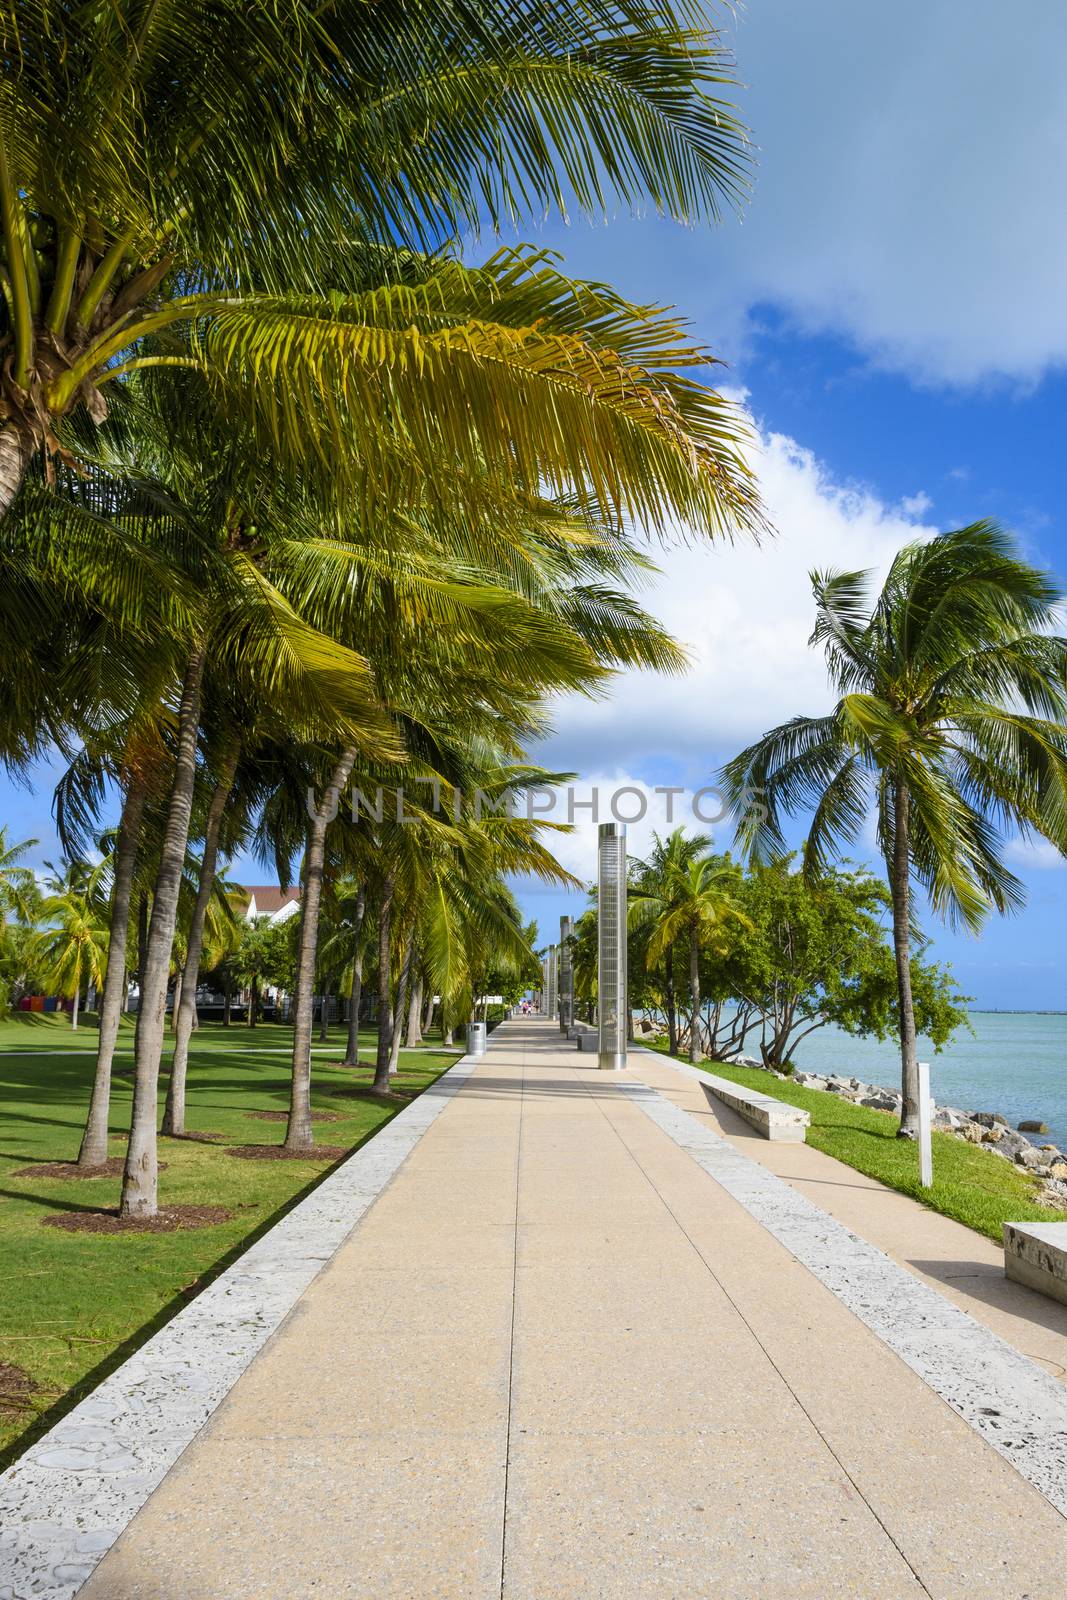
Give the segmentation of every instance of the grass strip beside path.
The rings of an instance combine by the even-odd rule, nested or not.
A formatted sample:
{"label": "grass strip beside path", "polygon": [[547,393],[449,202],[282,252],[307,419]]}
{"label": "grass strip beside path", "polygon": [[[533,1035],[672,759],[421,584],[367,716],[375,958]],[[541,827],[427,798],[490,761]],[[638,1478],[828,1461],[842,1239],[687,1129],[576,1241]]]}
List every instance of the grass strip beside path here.
{"label": "grass strip beside path", "polygon": [[[209,1205],[228,1209],[230,1220],[198,1230],[111,1235],[70,1232],[41,1222],[62,1213],[117,1205],[120,1177],[75,1180],[17,1177],[18,1170],[33,1164],[75,1159],[92,1080],[94,1029],[87,1028],[69,1053],[54,1055],[70,1034],[59,1018],[29,1027],[14,1019],[0,1026],[0,1426],[0,1469],[77,1402],[331,1170],[326,1161],[236,1159],[226,1147],[281,1143],[285,1123],[252,1116],[254,1112],[285,1112],[289,1090],[284,1027],[201,1027],[194,1035],[189,1059],[188,1130],[224,1136],[218,1142],[160,1139],[160,1206]],[[317,1055],[312,1068],[312,1107],[331,1116],[315,1125],[316,1142],[353,1151],[459,1058],[456,1050],[402,1052],[395,1096],[385,1102],[368,1094],[372,1068],[340,1069]],[[130,1114],[132,1062],[118,1058],[111,1114],[111,1155],[123,1155]],[[342,1029],[331,1034],[336,1062],[345,1052]]]}
{"label": "grass strip beside path", "polygon": [[1036,1205],[1038,1182],[1012,1163],[984,1149],[944,1133],[932,1133],[933,1185],[928,1191],[919,1184],[918,1146],[895,1136],[898,1120],[894,1114],[856,1105],[832,1092],[812,1089],[776,1077],[760,1069],[710,1062],[702,1064],[704,1071],[808,1111],[812,1120],[805,1141],[850,1167],[999,1242],[1004,1221],[1067,1221],[1067,1213]]}

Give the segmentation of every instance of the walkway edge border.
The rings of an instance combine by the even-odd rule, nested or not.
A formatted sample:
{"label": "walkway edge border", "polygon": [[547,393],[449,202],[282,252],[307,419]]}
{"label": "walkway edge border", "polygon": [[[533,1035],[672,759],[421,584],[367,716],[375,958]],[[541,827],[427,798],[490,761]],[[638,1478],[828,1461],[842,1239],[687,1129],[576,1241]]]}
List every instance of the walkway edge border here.
{"label": "walkway edge border", "polygon": [[[991,1446],[1006,1459],[1058,1512],[1067,1516],[1067,1388],[1038,1365],[878,1249],[821,1210],[781,1178],[741,1153],[654,1087],[636,1079],[618,1086],[682,1149]],[[632,1048],[699,1079],[699,1069],[652,1052]]]}
{"label": "walkway edge border", "polygon": [[484,1058],[463,1056],[289,1212],[0,1476],[0,1600],[70,1600],[209,1418],[301,1296],[392,1179],[421,1138]]}

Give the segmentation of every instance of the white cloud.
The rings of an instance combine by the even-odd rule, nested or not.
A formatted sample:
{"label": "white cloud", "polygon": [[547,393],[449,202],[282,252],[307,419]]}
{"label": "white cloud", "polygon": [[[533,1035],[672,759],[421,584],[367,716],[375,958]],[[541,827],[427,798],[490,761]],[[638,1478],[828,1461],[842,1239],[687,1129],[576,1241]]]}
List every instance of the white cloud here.
{"label": "white cloud", "polygon": [[737,360],[750,317],[773,305],[803,330],[835,332],[853,341],[872,362],[932,383],[969,384],[1002,377],[1028,384],[1067,359],[1067,298],[1062,291],[1062,263],[1067,251],[1067,212],[1060,202],[1060,177],[1067,163],[1067,101],[1061,84],[1067,49],[1067,8],[1053,4],[1031,5],[1014,21],[995,0],[903,0],[893,9],[829,0],[764,0],[739,10],[734,41],[745,92],[741,102],[757,146],[756,186],[742,223],[688,231],[649,221],[613,223],[609,230],[551,230],[573,269],[608,278],[636,295],[679,303],[715,347]]}
{"label": "white cloud", "polygon": [[807,647],[814,617],[809,572],[814,568],[871,569],[877,584],[900,545],[933,532],[902,510],[884,503],[871,490],[836,483],[811,452],[781,434],[761,437],[757,468],[768,511],[777,535],[760,547],[692,544],[674,546],[657,557],[662,574],[640,600],[691,651],[692,669],[680,679],[630,671],[616,680],[605,702],[569,697],[557,705],[556,734],[541,755],[547,762],[582,772],[636,771],[654,783],[653,772],[683,772],[690,783],[711,782],[710,769],[769,727],[795,714],[818,714],[832,703],[821,652]]}
{"label": "white cloud", "polygon": [[[585,883],[592,883],[596,875],[597,823],[619,821],[627,827],[627,854],[641,859],[651,851],[655,834],[665,835],[679,825],[689,833],[708,834],[717,848],[728,848],[732,831],[725,817],[724,797],[711,786],[676,785],[657,782],[623,765],[583,772],[579,780],[554,790],[554,804],[550,810],[545,790],[531,803],[531,812],[553,823],[570,823],[573,831],[545,834],[545,841],[562,865]],[[526,814],[520,802],[519,815]]]}
{"label": "white cloud", "polygon": [[900,509],[907,517],[922,517],[933,507],[933,500],[926,492],[921,490],[914,494],[903,497],[900,503]]}
{"label": "white cloud", "polygon": [[1035,870],[1052,870],[1067,867],[1067,860],[1052,843],[1043,839],[1028,840],[1021,838],[1015,838],[1007,842],[1004,851],[1005,858],[1014,867]]}

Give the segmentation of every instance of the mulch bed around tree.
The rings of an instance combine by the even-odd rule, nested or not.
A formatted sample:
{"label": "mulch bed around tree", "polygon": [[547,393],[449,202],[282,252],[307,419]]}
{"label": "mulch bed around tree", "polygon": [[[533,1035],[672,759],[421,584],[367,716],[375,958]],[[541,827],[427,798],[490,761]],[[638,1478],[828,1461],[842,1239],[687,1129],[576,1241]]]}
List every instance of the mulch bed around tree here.
{"label": "mulch bed around tree", "polygon": [[154,1217],[121,1217],[116,1210],[60,1213],[43,1219],[44,1225],[56,1227],[66,1231],[102,1234],[143,1233],[163,1233],[218,1225],[231,1219],[232,1211],[220,1206],[174,1205],[161,1207]]}
{"label": "mulch bed around tree", "polygon": [[278,1160],[333,1161],[349,1153],[349,1146],[314,1145],[310,1150],[296,1152],[288,1150],[282,1145],[244,1145],[229,1148],[227,1153],[238,1158],[249,1160]]}
{"label": "mulch bed around tree", "polygon": [[[72,1179],[81,1180],[97,1178],[109,1178],[121,1176],[124,1169],[124,1157],[109,1157],[106,1162],[98,1166],[82,1170],[75,1162],[54,1162],[40,1164],[21,1169],[11,1175],[17,1177],[29,1177],[45,1179]],[[158,1170],[162,1171],[166,1169],[167,1163],[161,1161],[158,1165]]]}
{"label": "mulch bed around tree", "polygon": [[24,1410],[29,1403],[29,1396],[37,1390],[39,1386],[25,1370],[15,1364],[0,1361],[0,1414],[8,1414]]}
{"label": "mulch bed around tree", "polygon": [[[288,1122],[289,1113],[285,1111],[260,1110],[244,1113],[249,1117],[261,1120],[275,1122]],[[339,1114],[334,1112],[316,1110],[311,1113],[311,1122],[331,1122],[339,1120]]]}

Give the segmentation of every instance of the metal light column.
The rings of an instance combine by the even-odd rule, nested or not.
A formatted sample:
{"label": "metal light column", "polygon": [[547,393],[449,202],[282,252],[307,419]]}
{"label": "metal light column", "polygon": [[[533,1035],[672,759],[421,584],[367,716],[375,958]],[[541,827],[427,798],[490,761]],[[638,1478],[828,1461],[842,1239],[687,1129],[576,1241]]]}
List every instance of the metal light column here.
{"label": "metal light column", "polygon": [[559,1021],[561,1032],[566,1033],[574,1021],[574,1010],[573,955],[570,941],[573,933],[573,922],[569,916],[560,916],[559,972]]}
{"label": "metal light column", "polygon": [[548,980],[547,1017],[554,1019],[557,1014],[558,948],[554,945],[549,947],[548,960]]}
{"label": "metal light column", "polygon": [[627,1060],[627,903],[626,829],[624,824],[608,823],[599,826],[598,869],[598,915],[599,1067],[605,1071],[625,1068]]}

